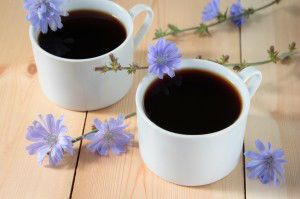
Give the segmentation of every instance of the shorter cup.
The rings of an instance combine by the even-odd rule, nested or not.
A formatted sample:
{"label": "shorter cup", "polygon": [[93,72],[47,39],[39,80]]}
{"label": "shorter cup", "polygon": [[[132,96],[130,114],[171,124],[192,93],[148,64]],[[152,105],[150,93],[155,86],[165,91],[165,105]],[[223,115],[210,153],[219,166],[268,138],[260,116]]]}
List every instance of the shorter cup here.
{"label": "shorter cup", "polygon": [[186,135],[178,134],[162,129],[154,123],[146,116],[144,106],[144,96],[147,89],[156,78],[149,75],[144,78],[139,85],[136,94],[136,99],[137,120],[139,140],[139,148],[142,159],[149,169],[162,178],[176,184],[188,186],[195,186],[208,184],[221,179],[227,175],[235,168],[239,161],[241,154],[251,97],[253,96],[260,84],[262,79],[261,72],[252,67],[248,67],[237,74],[222,65],[209,61],[197,59],[184,59],[181,63],[180,68],[199,69],[209,71],[221,76],[232,83],[240,94],[242,102],[242,107],[240,115],[236,121],[228,127],[220,131],[202,135]]}
{"label": "shorter cup", "polygon": [[[150,7],[142,4],[136,5],[128,11],[112,1],[85,0],[64,1],[63,8],[68,11],[83,9],[95,10],[105,12],[117,18],[124,26],[128,35],[121,45],[110,52],[93,58],[81,59],[69,59],[58,57],[47,52],[40,47],[37,40],[38,40],[39,31],[37,31],[30,25],[29,33],[41,87],[47,97],[56,104],[64,108],[77,111],[85,111],[94,110],[106,107],[117,102],[127,93],[131,86],[133,77],[125,71],[121,71],[117,73],[111,71],[104,74],[95,71],[95,67],[109,65],[111,53],[118,58],[118,62],[123,66],[127,66],[133,63],[133,55],[134,51],[142,39],[149,29],[153,19],[153,13]],[[133,24],[134,18],[142,12],[146,12],[146,17],[142,25],[136,35],[133,35]]]}

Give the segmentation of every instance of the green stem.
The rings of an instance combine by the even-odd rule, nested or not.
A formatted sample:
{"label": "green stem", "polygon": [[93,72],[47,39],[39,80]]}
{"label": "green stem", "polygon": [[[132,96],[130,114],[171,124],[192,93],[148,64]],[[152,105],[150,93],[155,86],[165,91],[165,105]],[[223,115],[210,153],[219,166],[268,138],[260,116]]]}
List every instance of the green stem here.
{"label": "green stem", "polygon": [[[76,142],[81,140],[86,137],[86,136],[90,134],[95,133],[99,130],[96,129],[94,130],[93,130],[76,138],[72,140],[72,143],[76,143]],[[136,115],[136,112],[132,112],[134,113],[131,113],[125,116],[125,119],[128,119]]]}
{"label": "green stem", "polygon": [[90,134],[95,133],[99,130],[96,129],[94,130],[93,130],[76,138],[72,140],[72,143],[74,143],[81,140],[86,136]]}
{"label": "green stem", "polygon": [[[232,16],[228,18],[221,20],[218,21],[207,25],[208,28],[211,27],[215,26],[224,22],[237,18],[244,16],[247,14],[249,16],[255,13],[256,12],[271,6],[277,3],[279,3],[280,0],[273,0],[273,1],[261,7],[254,9],[250,12],[249,13],[249,9],[247,9],[242,13],[241,14],[236,16]],[[191,27],[178,30],[177,34],[178,33],[186,32],[189,31],[196,30],[201,26],[193,26],[195,27]],[[161,37],[167,37],[165,36],[171,35],[174,33],[170,32]],[[159,38],[155,37],[154,40]]]}
{"label": "green stem", "polygon": [[[278,55],[278,58],[280,58],[280,60],[284,60],[285,58],[294,56],[295,55],[299,54],[299,52],[295,51],[291,51],[289,52],[285,52]],[[268,59],[268,60],[253,62],[245,63],[247,64],[243,67],[246,67],[254,65],[261,65],[273,62],[271,59]],[[240,63],[226,63],[228,64],[221,63],[223,65],[228,67],[239,66],[242,64]],[[142,67],[139,66],[135,69],[139,70],[140,69],[148,69],[148,67]],[[128,70],[129,67],[122,67],[118,70]],[[135,113],[132,113],[128,115],[125,117],[125,120],[127,116],[132,117],[130,116],[131,114],[135,115]],[[98,67],[98,70],[101,70],[101,67]],[[211,61],[213,61],[212,59]],[[217,62],[219,63],[221,62]]]}
{"label": "green stem", "polygon": [[[139,66],[134,69],[139,70],[144,70],[149,68],[146,66]],[[122,67],[120,68],[116,69],[118,70],[127,70],[131,68],[132,67]],[[95,67],[95,71],[103,71],[103,67]],[[111,68],[107,68],[107,71],[104,72],[112,71],[115,71],[115,69]]]}
{"label": "green stem", "polygon": [[[141,70],[148,69],[148,67],[146,66],[139,66],[135,69],[137,70]],[[122,71],[123,69],[127,69],[127,70],[131,68],[129,67],[122,67]]]}
{"label": "green stem", "polygon": [[280,0],[275,0],[271,2],[270,3],[256,9],[253,11],[255,12],[259,11],[273,5],[280,2]]}
{"label": "green stem", "polygon": [[136,115],[136,112],[133,112],[125,116],[125,119],[128,119]]}
{"label": "green stem", "polygon": [[[300,53],[296,51],[291,51],[289,52],[284,52],[278,55],[278,58],[281,60],[283,60],[289,57],[295,56],[296,55]],[[269,59],[268,60],[253,62],[249,62],[249,63],[247,62],[245,67],[251,66],[262,65],[267,64],[273,62],[273,60]],[[230,63],[226,64],[222,64],[225,66],[231,67],[232,66],[238,66],[242,64],[240,63]]]}
{"label": "green stem", "polygon": [[[247,66],[254,65],[261,65],[266,64],[272,62],[272,60],[264,60],[266,61],[253,62],[247,63]],[[224,66],[229,66],[227,67],[233,66],[237,66],[241,64],[239,63],[227,63],[229,64],[224,64]]]}

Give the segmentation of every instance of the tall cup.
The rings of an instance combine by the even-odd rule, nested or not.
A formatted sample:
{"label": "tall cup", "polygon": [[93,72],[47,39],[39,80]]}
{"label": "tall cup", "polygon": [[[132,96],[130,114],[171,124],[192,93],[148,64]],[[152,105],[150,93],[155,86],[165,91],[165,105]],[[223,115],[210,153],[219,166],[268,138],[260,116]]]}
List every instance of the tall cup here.
{"label": "tall cup", "polygon": [[[82,9],[87,9],[105,12],[117,18],[124,26],[128,35],[121,45],[110,52],[93,58],[83,59],[68,59],[59,57],[51,54],[42,49],[38,43],[38,36],[40,33],[31,26],[29,30],[29,34],[36,64],[41,87],[46,96],[54,103],[64,108],[77,111],[87,111],[99,109],[106,107],[115,103],[125,96],[132,84],[133,75],[128,75],[126,71],[121,71],[117,73],[109,72],[102,74],[95,72],[95,67],[105,65],[109,65],[110,61],[109,55],[112,53],[118,58],[119,63],[123,66],[127,66],[133,62],[133,55],[135,50],[149,29],[153,19],[153,12],[147,5],[139,4],[135,6],[128,11],[112,1],[100,0],[74,0],[65,2],[62,7],[67,11]],[[136,35],[133,35],[134,23],[134,18],[142,12],[146,12],[146,17],[142,25]]]}

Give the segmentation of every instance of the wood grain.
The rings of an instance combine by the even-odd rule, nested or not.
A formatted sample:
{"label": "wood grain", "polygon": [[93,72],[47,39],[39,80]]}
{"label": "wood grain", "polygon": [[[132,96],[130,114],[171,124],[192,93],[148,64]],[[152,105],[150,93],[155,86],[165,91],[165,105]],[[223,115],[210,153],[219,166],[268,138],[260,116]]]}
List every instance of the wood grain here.
{"label": "wood grain", "polygon": [[[226,198],[230,199],[239,198],[244,198],[243,166],[241,161],[235,170],[226,178],[214,184],[200,187],[188,187],[178,186],[164,181],[152,173],[146,168],[141,159],[137,147],[132,147],[126,155],[116,157],[112,155],[107,158],[100,158],[95,155],[87,152],[85,146],[88,142],[84,142],[81,152],[77,170],[73,193],[73,198],[155,198]],[[173,23],[181,27],[188,27],[199,23],[201,10],[208,1],[200,1],[196,0],[182,1],[164,0],[160,1],[142,0],[134,0],[122,1],[118,1],[118,3],[128,9],[138,3],[144,3],[149,5],[153,8],[155,15],[154,23],[150,32],[143,41],[135,55],[135,62],[142,64],[146,64],[146,56],[147,46],[152,43],[155,28],[161,27],[166,28],[168,23]],[[184,57],[195,57],[200,54],[207,58],[215,58],[225,54],[230,54],[233,61],[239,61],[239,30],[224,24],[212,30],[213,37],[199,38],[197,35],[189,34],[179,38],[170,37],[168,38],[176,42],[181,50]],[[102,120],[115,116],[119,113],[126,114],[135,111],[134,97],[136,88],[140,79],[144,76],[145,72],[139,72],[135,77],[134,85],[126,97],[116,104],[108,108],[98,111],[88,113],[85,133],[90,130],[93,119],[97,117]],[[135,136],[135,140],[137,141],[136,117],[127,121],[130,127],[129,129]],[[141,23],[143,17],[139,17],[135,23],[137,28]],[[228,5],[231,1],[224,1],[223,5]]]}
{"label": "wood grain", "polygon": [[[118,103],[102,110],[87,113],[67,111],[56,106],[44,96],[39,86],[36,68],[34,62],[28,35],[28,25],[26,21],[22,1],[0,1],[0,45],[0,176],[0,198],[35,198],[39,199],[54,198],[88,198],[219,198],[233,199],[238,198],[273,198],[295,199],[300,198],[300,157],[298,153],[300,149],[299,141],[300,117],[300,58],[288,65],[280,65],[270,64],[257,67],[263,74],[263,82],[260,88],[252,100],[245,141],[245,150],[255,150],[254,141],[258,138],[266,142],[270,140],[275,148],[283,148],[286,153],[286,157],[289,162],[286,167],[286,182],[278,189],[271,186],[263,186],[257,181],[244,179],[243,162],[242,158],[236,169],[226,178],[210,185],[198,187],[185,187],[172,184],[162,180],[147,169],[143,163],[138,152],[136,118],[132,118],[126,121],[129,125],[129,129],[135,136],[135,143],[125,155],[100,158],[94,154],[87,152],[85,140],[80,150],[80,156],[76,167],[78,152],[73,156],[67,156],[60,167],[55,168],[45,165],[39,166],[34,156],[29,156],[24,149],[30,143],[25,140],[26,127],[40,114],[52,113],[57,117],[64,113],[66,123],[72,136],[79,136],[83,131],[88,132],[91,128],[92,120],[96,117],[103,120],[121,113],[125,114],[135,111],[134,96],[138,82],[142,79],[146,72],[141,70],[136,74],[133,86],[129,93]],[[217,58],[224,54],[229,54],[232,62],[239,61],[241,51],[242,57],[250,61],[262,60],[266,58],[266,49],[273,44],[280,50],[286,50],[288,42],[295,41],[299,44],[300,4],[299,0],[284,0],[278,5],[263,11],[251,18],[241,32],[229,24],[223,24],[212,29],[212,36],[200,38],[196,35],[187,33],[182,37],[169,37],[169,39],[176,42],[181,50],[184,57],[195,57],[200,54],[204,58]],[[142,42],[135,54],[135,62],[146,65],[147,46],[153,42],[154,30],[159,27],[166,28],[168,23],[173,23],[182,28],[192,26],[200,22],[200,13],[208,0],[188,0],[184,1],[164,0],[120,0],[116,2],[128,9],[138,3],[144,3],[149,5],[153,8],[155,15],[154,23],[150,32]],[[253,0],[249,1],[243,0],[242,4],[258,6],[270,1]],[[222,10],[236,0],[222,0]],[[143,22],[143,15],[135,19],[136,28]],[[74,146],[78,150],[79,142]],[[244,190],[244,180],[247,185]]]}
{"label": "wood grain", "polygon": [[0,198],[4,199],[17,198],[35,198],[39,199],[43,198],[68,198],[70,193],[73,179],[75,165],[77,158],[77,153],[72,157],[68,155],[60,167],[54,168],[47,166],[47,163],[43,166],[38,165],[36,157],[27,155],[25,147],[30,144],[25,138],[26,130],[33,120],[37,119],[38,114],[52,113],[57,117],[64,114],[69,131],[72,136],[76,136],[82,133],[85,117],[85,113],[73,112],[59,108],[52,103],[45,97],[40,88],[38,81],[36,68],[33,60],[31,48],[28,35],[28,24],[25,19],[25,12],[23,9],[22,1],[1,1],[0,11],[1,15],[0,26],[1,31],[0,36],[0,41],[1,45],[0,52],[0,147]]}
{"label": "wood grain", "polygon": [[[289,162],[286,166],[286,182],[276,190],[273,186],[262,186],[258,181],[246,180],[246,196],[250,199],[255,198],[260,198],[264,199],[269,198],[300,198],[300,158],[299,154],[300,148],[299,142],[300,138],[299,128],[300,130],[300,94],[300,69],[299,67],[300,61],[298,57],[295,61],[288,65],[272,64],[256,67],[263,72],[263,81],[261,86],[257,93],[252,100],[252,106],[249,117],[248,126],[246,134],[245,146],[246,150],[255,150],[254,141],[258,138],[265,142],[271,141],[274,148],[282,148],[285,150],[286,158]],[[296,0],[284,0],[279,4],[265,10],[249,20],[249,24],[242,29],[241,40],[243,57],[249,60],[263,60],[267,55],[266,50],[271,44],[283,51],[287,49],[288,43],[294,41],[298,44],[300,44],[299,36],[300,32],[299,26],[300,18],[299,12],[300,8],[300,2]],[[243,1],[245,4],[258,6],[263,4],[267,1],[254,0],[252,1]]]}

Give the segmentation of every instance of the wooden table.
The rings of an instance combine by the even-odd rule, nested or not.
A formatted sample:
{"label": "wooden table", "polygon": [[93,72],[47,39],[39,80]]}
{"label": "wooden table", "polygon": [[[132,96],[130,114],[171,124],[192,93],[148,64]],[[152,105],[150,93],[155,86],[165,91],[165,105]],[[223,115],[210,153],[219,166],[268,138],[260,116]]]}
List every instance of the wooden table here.
{"label": "wooden table", "polygon": [[[134,85],[126,97],[116,104],[102,110],[90,112],[73,112],[58,107],[49,101],[42,92],[39,84],[28,35],[28,24],[25,19],[25,13],[22,6],[22,1],[1,0],[0,8],[0,114],[0,198],[35,198],[39,199],[52,198],[182,198],[226,198],[230,199],[241,198],[300,198],[300,76],[299,57],[289,65],[272,64],[256,67],[263,72],[263,82],[259,90],[253,99],[249,117],[245,141],[245,150],[254,150],[254,140],[260,137],[264,142],[271,141],[275,147],[284,148],[288,162],[286,166],[286,182],[277,189],[272,186],[263,186],[257,181],[248,180],[245,176],[244,161],[243,157],[233,172],[224,179],[210,185],[198,187],[188,187],[178,186],[164,181],[149,171],[142,162],[137,147],[133,147],[124,155],[119,157],[113,156],[101,158],[88,152],[85,147],[86,142],[76,143],[76,154],[72,156],[66,156],[62,164],[58,167],[41,166],[37,164],[36,157],[27,155],[25,148],[29,143],[25,138],[26,127],[40,114],[52,113],[57,117],[63,113],[71,136],[77,136],[90,130],[93,118],[104,119],[122,113],[126,114],[135,111],[134,97],[137,84],[146,72],[138,72],[135,76]],[[237,61],[245,59],[252,61],[264,60],[267,56],[266,50],[270,45],[274,45],[281,50],[285,50],[289,42],[294,41],[300,44],[300,0],[284,0],[280,4],[264,10],[250,19],[246,26],[240,30],[229,24],[223,24],[213,28],[211,37],[200,37],[190,33],[178,38],[171,37],[178,45],[185,57],[195,57],[199,54],[206,58],[216,58],[229,53],[231,61]],[[159,27],[166,27],[168,23],[174,23],[181,27],[189,27],[199,23],[201,11],[208,0],[187,0],[183,1],[175,0],[121,0],[117,2],[128,9],[138,3],[146,3],[153,8],[155,15],[155,20],[150,32],[143,41],[135,55],[135,62],[146,65],[146,56],[147,46],[151,43],[155,29]],[[268,0],[242,0],[243,4],[258,6],[266,3]],[[129,130],[134,133],[137,140],[136,118],[132,118],[127,121],[130,126]],[[221,7],[231,4],[235,0],[224,0]],[[143,17],[139,17],[136,21],[137,25],[141,23]]]}

